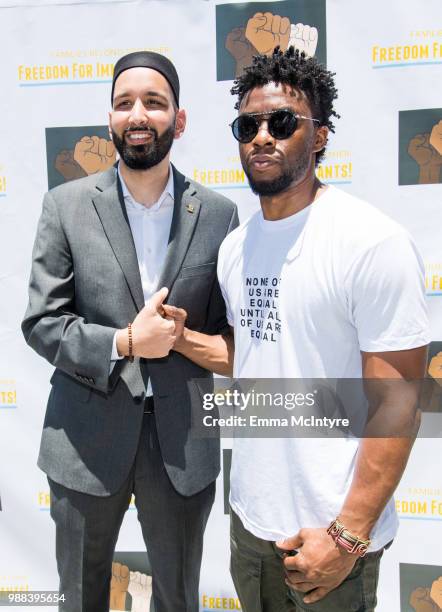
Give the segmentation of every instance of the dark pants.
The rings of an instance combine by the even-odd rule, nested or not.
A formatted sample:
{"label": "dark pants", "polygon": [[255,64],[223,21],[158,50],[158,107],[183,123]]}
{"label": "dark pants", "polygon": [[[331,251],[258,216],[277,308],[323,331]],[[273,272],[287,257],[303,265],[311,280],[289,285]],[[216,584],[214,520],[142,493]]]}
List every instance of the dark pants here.
{"label": "dark pants", "polygon": [[351,573],[340,585],[315,604],[307,604],[302,601],[306,594],[287,589],[282,559],[273,542],[259,539],[245,529],[239,517],[231,510],[231,574],[244,612],[373,612],[377,603],[376,596],[380,561],[383,550],[368,554],[364,557],[358,559]]}
{"label": "dark pants", "polygon": [[198,590],[204,531],[216,492],[214,482],[199,493],[189,497],[181,496],[173,487],[164,468],[153,414],[145,414],[136,458],[129,477],[117,493],[108,497],[99,497],[70,490],[50,480],[51,498],[51,515],[56,525],[56,553],[60,582],[60,592],[65,594],[65,603],[58,609],[63,612],[108,612],[113,554],[124,514],[128,507],[133,492],[144,539],[152,568],[153,599],[156,612],[199,612]]}

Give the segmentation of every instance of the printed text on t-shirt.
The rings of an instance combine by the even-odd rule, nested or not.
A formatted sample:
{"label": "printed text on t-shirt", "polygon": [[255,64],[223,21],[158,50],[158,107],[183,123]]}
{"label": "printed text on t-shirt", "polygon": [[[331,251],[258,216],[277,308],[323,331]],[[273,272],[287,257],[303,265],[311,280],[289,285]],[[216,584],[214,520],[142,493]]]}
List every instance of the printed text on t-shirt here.
{"label": "printed text on t-shirt", "polygon": [[246,276],[246,297],[247,303],[245,307],[240,309],[240,323],[241,327],[249,329],[251,338],[269,342],[276,342],[281,332],[281,324],[278,309],[280,279],[277,277],[264,277]]}

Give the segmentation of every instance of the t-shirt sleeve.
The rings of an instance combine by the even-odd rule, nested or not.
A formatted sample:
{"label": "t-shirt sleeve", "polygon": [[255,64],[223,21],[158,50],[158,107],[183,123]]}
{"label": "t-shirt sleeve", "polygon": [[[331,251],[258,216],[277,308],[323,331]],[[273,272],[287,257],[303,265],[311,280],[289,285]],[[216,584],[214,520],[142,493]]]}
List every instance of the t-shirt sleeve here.
{"label": "t-shirt sleeve", "polygon": [[357,330],[360,349],[367,352],[380,352],[411,349],[426,345],[430,340],[428,313],[425,295],[424,274],[424,266],[421,258],[409,235],[405,231],[394,234],[368,250],[352,265],[347,284],[349,291],[349,304],[352,320]]}
{"label": "t-shirt sleeve", "polygon": [[217,270],[218,280],[221,291],[226,307],[226,314],[227,320],[230,326],[234,327],[234,321],[231,306],[228,295],[228,291],[226,273],[225,273],[227,265],[227,256],[228,252],[225,246],[225,240],[221,245],[218,256]]}

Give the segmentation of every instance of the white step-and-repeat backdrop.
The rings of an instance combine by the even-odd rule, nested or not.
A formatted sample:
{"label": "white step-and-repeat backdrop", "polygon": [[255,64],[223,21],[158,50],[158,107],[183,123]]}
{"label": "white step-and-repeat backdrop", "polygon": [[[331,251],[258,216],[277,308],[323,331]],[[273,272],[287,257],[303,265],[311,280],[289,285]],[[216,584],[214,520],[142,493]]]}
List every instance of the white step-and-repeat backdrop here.
{"label": "white step-and-repeat backdrop", "polygon": [[[317,169],[320,178],[371,202],[409,228],[426,262],[426,284],[432,324],[428,403],[433,412],[441,411],[442,389],[435,380],[442,371],[442,189],[442,6],[439,0],[373,0],[369,3],[352,0],[290,0],[255,2],[217,2],[212,0],[78,1],[23,0],[18,2],[0,2],[0,301],[0,590],[57,589],[53,526],[49,514],[49,494],[46,478],[35,465],[52,368],[25,346],[19,328],[26,304],[31,250],[43,193],[55,185],[105,169],[114,159],[90,155],[95,137],[108,139],[107,125],[113,65],[122,54],[139,49],[155,50],[170,57],[176,65],[182,84],[181,104],[188,112],[187,134],[174,145],[173,160],[181,172],[237,201],[242,220],[257,208],[258,200],[249,190],[228,125],[235,116],[234,101],[229,92],[235,74],[247,64],[256,49],[266,53],[266,43],[258,28],[246,27],[257,11],[290,18],[290,42],[326,63],[337,75],[339,120],[324,163]],[[399,536],[384,558],[379,593],[379,612],[435,612],[442,609],[442,581],[432,586],[442,574],[442,473],[440,425],[436,416],[433,439],[418,439],[395,499],[402,523]],[[208,525],[201,580],[200,610],[241,610],[229,574],[227,493],[230,458],[229,443],[223,440],[223,472],[219,480],[216,502]],[[149,568],[135,512],[131,506],[121,531],[114,560],[132,571],[121,609],[148,610]]]}

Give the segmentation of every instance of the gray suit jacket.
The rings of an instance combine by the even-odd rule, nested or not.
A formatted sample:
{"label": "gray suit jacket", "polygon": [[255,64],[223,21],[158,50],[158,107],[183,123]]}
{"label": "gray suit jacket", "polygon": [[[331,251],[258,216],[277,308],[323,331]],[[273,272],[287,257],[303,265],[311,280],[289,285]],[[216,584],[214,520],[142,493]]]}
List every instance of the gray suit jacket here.
{"label": "gray suit jacket", "polygon": [[[112,344],[115,331],[126,326],[145,305],[136,254],[116,169],[112,168],[104,173],[64,184],[46,193],[34,247],[28,306],[22,328],[27,343],[56,367],[49,396],[38,463],[51,479],[74,490],[104,496],[116,492],[127,476],[134,460],[141,428],[146,379],[150,376],[155,400],[157,429],[164,463],[173,485],[180,494],[190,495],[200,491],[216,478],[219,471],[219,440],[191,437],[191,406],[201,407],[201,386],[192,379],[204,379],[210,387],[212,375],[173,350],[165,359],[119,361],[109,377]],[[210,334],[220,333],[227,328],[224,305],[216,277],[217,254],[221,241],[238,223],[236,208],[231,201],[186,178],[174,168],[175,194],[174,210],[166,260],[159,284],[169,288],[168,303],[185,308],[188,312],[187,327]]]}

